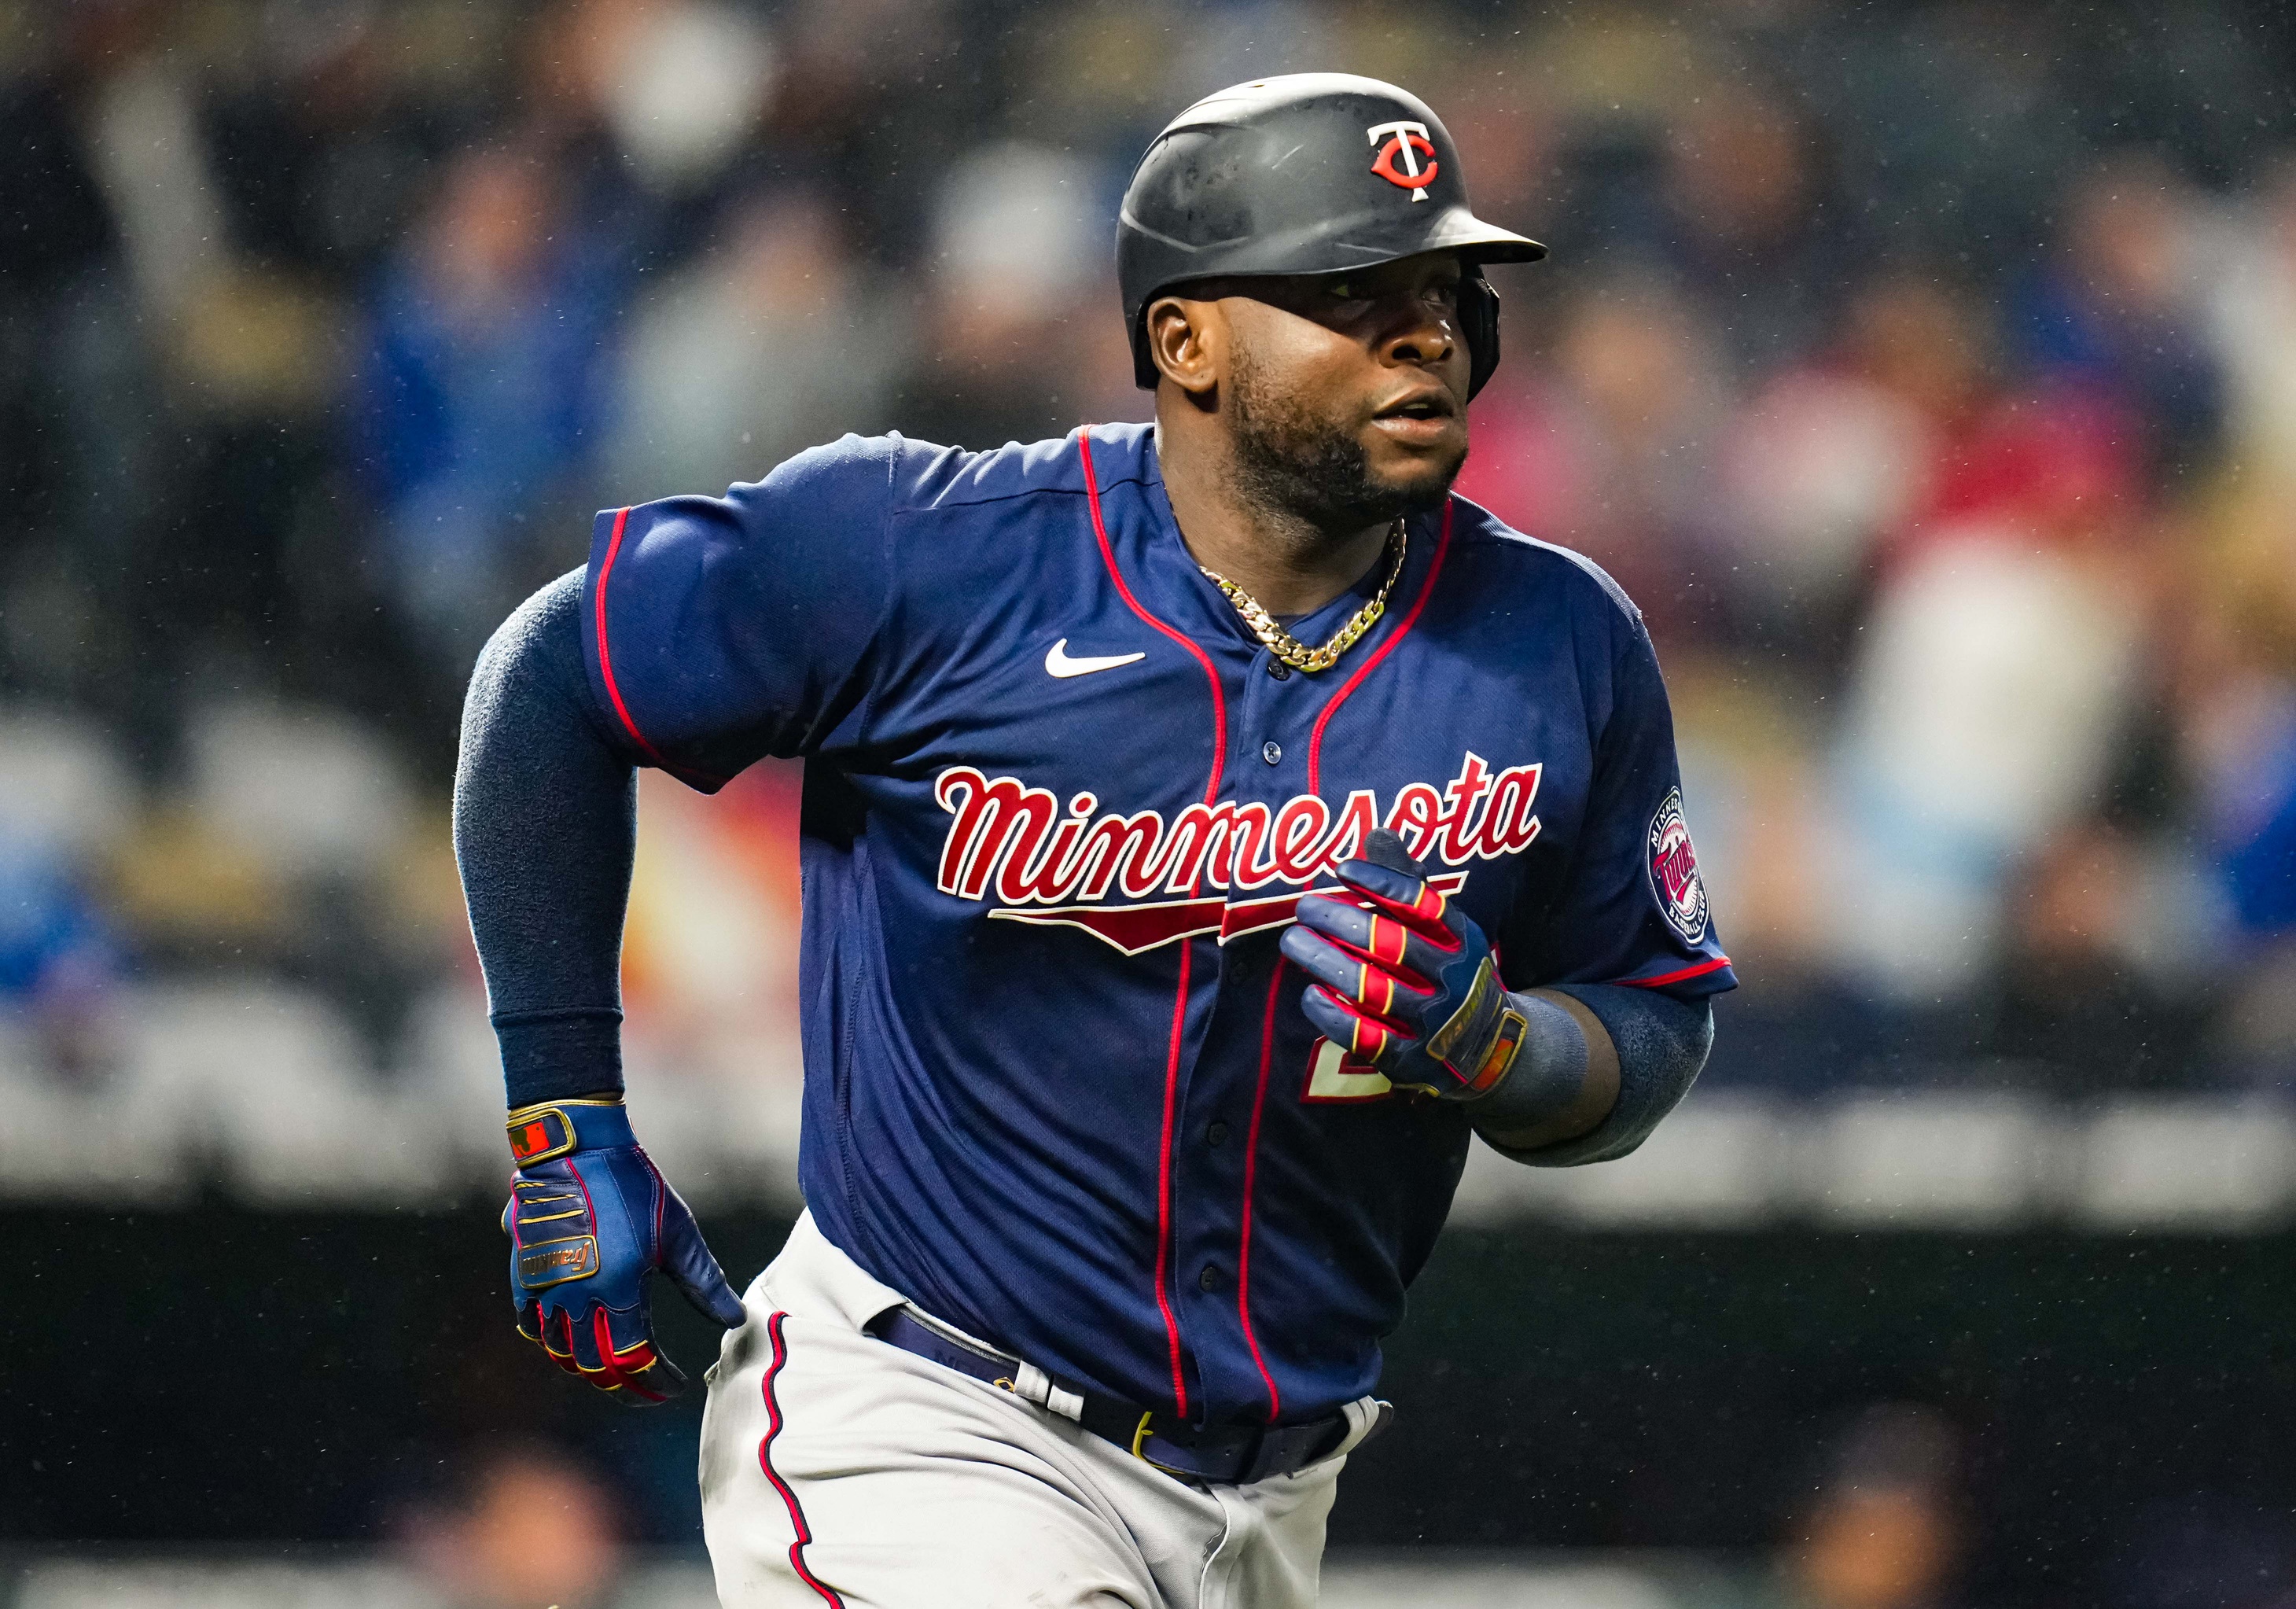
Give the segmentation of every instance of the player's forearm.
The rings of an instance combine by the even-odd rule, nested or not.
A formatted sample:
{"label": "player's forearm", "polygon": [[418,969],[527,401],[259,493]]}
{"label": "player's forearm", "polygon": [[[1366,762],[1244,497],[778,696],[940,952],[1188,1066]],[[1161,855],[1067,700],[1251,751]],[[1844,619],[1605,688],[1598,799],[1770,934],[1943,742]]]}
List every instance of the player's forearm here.
{"label": "player's forearm", "polygon": [[503,1057],[510,1106],[619,1089],[619,949],[635,837],[635,772],[607,738],[591,707],[580,634],[578,571],[537,591],[496,633],[480,656],[466,700],[455,805],[455,845]]}
{"label": "player's forearm", "polygon": [[1685,1002],[1654,991],[1616,986],[1565,986],[1523,995],[1530,1023],[1517,1067],[1498,1088],[1470,1107],[1472,1121],[1486,1140],[1516,1160],[1541,1166],[1565,1166],[1614,1159],[1630,1153],[1682,1098],[1702,1067],[1713,1038],[1711,1009],[1704,1001]]}

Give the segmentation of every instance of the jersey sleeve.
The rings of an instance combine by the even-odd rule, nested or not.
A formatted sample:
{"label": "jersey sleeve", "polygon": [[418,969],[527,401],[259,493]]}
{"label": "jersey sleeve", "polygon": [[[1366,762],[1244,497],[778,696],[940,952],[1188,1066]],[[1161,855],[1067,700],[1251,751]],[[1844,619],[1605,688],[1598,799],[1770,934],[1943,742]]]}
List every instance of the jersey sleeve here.
{"label": "jersey sleeve", "polygon": [[860,741],[890,579],[887,542],[901,440],[850,437],[789,459],[759,483],[734,485],[724,497],[681,497],[598,514],[582,600],[586,665],[600,708],[632,759],[661,768],[704,792],[713,792],[759,757],[800,757]]}
{"label": "jersey sleeve", "polygon": [[1529,966],[1506,968],[1514,985],[1613,984],[1657,989],[1690,999],[1736,988],[1736,980],[1721,943],[1689,832],[1668,698],[1653,647],[1638,619],[1620,618],[1620,640],[1609,667],[1607,715],[1597,735],[1587,813],[1561,894],[1546,910],[1521,913],[1507,954],[1531,956]]}

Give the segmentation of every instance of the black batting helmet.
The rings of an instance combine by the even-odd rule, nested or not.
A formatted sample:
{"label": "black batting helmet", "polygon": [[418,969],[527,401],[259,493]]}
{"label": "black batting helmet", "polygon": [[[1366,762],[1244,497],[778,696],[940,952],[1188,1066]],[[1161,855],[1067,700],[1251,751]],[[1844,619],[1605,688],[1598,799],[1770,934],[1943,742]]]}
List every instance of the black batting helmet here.
{"label": "black batting helmet", "polygon": [[1158,376],[1148,349],[1144,312],[1153,297],[1186,282],[1216,276],[1312,275],[1362,269],[1431,250],[1456,250],[1468,268],[1461,300],[1461,326],[1471,357],[1470,397],[1480,389],[1499,362],[1497,297],[1480,274],[1484,262],[1535,260],[1547,255],[1543,244],[1481,221],[1470,209],[1456,148],[1440,121],[1421,101],[1391,85],[1351,74],[1312,73],[1274,77],[1224,89],[1184,111],[1152,143],[1131,177],[1120,211],[1117,250],[1119,282],[1139,386],[1152,390]]}

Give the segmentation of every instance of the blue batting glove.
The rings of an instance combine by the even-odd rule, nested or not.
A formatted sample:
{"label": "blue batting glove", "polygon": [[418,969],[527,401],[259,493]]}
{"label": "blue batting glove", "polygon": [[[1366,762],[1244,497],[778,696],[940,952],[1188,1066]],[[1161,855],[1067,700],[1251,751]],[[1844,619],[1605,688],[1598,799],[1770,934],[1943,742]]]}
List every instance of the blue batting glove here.
{"label": "blue batting glove", "polygon": [[683,1390],[687,1381],[653,1340],[646,1283],[657,1268],[668,1276],[696,1309],[729,1329],[743,1324],[746,1312],[685,1205],[635,1139],[626,1109],[618,1098],[545,1102],[509,1113],[507,1129],[517,1170],[503,1222],[512,1240],[511,1279],[519,1332],[539,1344],[559,1366],[632,1405],[660,1404]]}
{"label": "blue batting glove", "polygon": [[1406,853],[1398,835],[1382,829],[1366,834],[1361,857],[1341,864],[1337,874],[1351,893],[1311,895],[1300,901],[1297,924],[1283,932],[1281,953],[1316,981],[1303,993],[1302,1009],[1321,1034],[1376,1068],[1398,1088],[1422,1090],[1451,1100],[1472,1100],[1493,1090],[1512,1069],[1526,1032],[1526,1015],[1497,979],[1488,940],[1477,924],[1426,881],[1423,868]]}

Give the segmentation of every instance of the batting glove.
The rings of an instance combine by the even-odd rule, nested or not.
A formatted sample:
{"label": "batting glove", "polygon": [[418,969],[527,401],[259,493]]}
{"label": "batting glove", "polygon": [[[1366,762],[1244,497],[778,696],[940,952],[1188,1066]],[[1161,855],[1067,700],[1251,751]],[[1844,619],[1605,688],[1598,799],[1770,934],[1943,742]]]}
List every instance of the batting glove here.
{"label": "batting glove", "polygon": [[502,1223],[512,1241],[511,1279],[519,1330],[565,1369],[632,1405],[658,1404],[682,1391],[687,1381],[653,1340],[647,1284],[657,1268],[668,1276],[697,1309],[730,1329],[745,1322],[744,1308],[705,1243],[690,1211],[636,1141],[626,1109],[619,1098],[556,1101],[511,1112],[506,1125],[517,1170]]}
{"label": "batting glove", "polygon": [[1396,1086],[1464,1102],[1487,1095],[1512,1072],[1524,1040],[1529,1012],[1498,981],[1488,942],[1478,925],[1434,887],[1393,833],[1380,829],[1366,835],[1361,858],[1341,863],[1337,874],[1350,892],[1309,895],[1299,903],[1297,924],[1283,933],[1281,953],[1316,981],[1304,992],[1301,1007],[1322,1035],[1381,1071]]}

